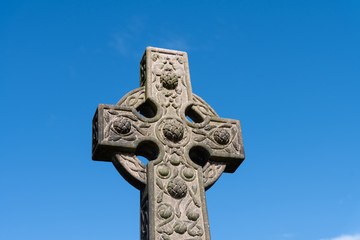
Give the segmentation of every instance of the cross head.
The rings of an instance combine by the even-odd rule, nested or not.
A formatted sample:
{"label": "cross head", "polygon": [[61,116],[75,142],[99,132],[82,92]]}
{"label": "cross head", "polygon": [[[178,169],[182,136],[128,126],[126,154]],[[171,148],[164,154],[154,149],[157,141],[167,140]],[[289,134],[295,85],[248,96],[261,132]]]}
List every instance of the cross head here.
{"label": "cross head", "polygon": [[[210,240],[210,234],[205,195],[205,190],[209,189],[217,180],[223,172],[233,173],[245,158],[240,124],[238,120],[220,118],[216,113],[204,100],[192,93],[187,56],[186,52],[147,47],[140,63],[140,88],[133,90],[126,95],[115,105],[99,105],[93,119],[92,159],[112,162],[121,175],[132,185],[140,191],[140,200],[141,240]],[[136,156],[145,156],[149,161],[146,166]]]}

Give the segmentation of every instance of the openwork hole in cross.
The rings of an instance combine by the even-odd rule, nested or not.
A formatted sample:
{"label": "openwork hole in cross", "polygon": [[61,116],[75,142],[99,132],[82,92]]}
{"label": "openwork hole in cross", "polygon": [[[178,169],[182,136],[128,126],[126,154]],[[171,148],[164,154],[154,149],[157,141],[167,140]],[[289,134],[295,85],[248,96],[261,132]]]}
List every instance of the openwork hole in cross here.
{"label": "openwork hole in cross", "polygon": [[189,152],[189,156],[191,160],[202,167],[206,166],[205,165],[209,160],[210,155],[208,151],[204,148],[200,146],[195,146],[191,148]]}
{"label": "openwork hole in cross", "polygon": [[196,112],[192,107],[193,106],[190,106],[186,108],[185,113],[186,118],[191,122],[198,123],[200,123],[204,121],[204,120],[201,116],[201,115]]}
{"label": "openwork hole in cross", "polygon": [[145,158],[150,161],[150,160],[154,160],[158,157],[159,153],[159,147],[154,142],[150,141],[142,141],[137,147],[135,153],[137,156],[141,156]]}
{"label": "openwork hole in cross", "polygon": [[144,117],[147,118],[151,118],[155,117],[157,113],[157,109],[155,104],[152,101],[148,100],[146,101],[138,107],[137,108],[138,113]]}

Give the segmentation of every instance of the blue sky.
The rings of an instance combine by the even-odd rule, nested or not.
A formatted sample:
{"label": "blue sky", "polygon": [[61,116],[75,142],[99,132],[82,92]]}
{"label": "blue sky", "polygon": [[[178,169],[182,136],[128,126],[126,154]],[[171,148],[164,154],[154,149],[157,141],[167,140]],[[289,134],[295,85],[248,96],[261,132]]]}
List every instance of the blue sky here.
{"label": "blue sky", "polygon": [[98,103],[114,104],[126,93],[139,86],[139,62],[146,46],[188,51],[193,92],[208,102],[221,117],[239,119],[242,124],[246,159],[234,174],[224,174],[207,194],[207,199],[212,239],[249,240],[360,240],[360,159],[359,155],[360,115],[360,1],[287,1],[32,1],[1,1],[0,6],[0,87],[1,126],[0,209],[0,240],[139,239],[139,192],[120,176],[111,163],[91,161],[91,121]]}

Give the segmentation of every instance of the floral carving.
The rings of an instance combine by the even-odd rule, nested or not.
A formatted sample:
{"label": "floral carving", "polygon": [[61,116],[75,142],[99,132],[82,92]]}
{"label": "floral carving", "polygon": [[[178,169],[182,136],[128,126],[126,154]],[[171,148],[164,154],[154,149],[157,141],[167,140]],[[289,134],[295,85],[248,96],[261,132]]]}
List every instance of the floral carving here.
{"label": "floral carving", "polygon": [[160,81],[163,87],[167,89],[171,90],[175,89],[178,85],[178,82],[179,76],[178,76],[174,73],[170,73],[168,74],[162,74],[160,77]]}
{"label": "floral carving", "polygon": [[130,132],[131,128],[131,123],[128,119],[121,117],[112,122],[111,128],[115,133],[120,134],[126,134]]}
{"label": "floral carving", "polygon": [[173,207],[172,209],[171,205],[167,204],[163,204],[159,206],[158,212],[158,216],[163,219],[167,219],[171,217],[173,213]]}
{"label": "floral carving", "polygon": [[174,232],[173,228],[169,225],[168,225],[174,218],[174,216],[173,211],[174,213],[173,207],[169,204],[165,203],[158,205],[158,209],[157,214],[159,219],[162,220],[158,226],[157,227],[156,231],[159,233],[164,233],[168,235],[170,235]]}
{"label": "floral carving", "polygon": [[118,110],[111,110],[111,109],[104,112],[104,119],[107,124],[104,130],[104,134],[105,138],[109,141],[117,141],[122,140],[129,141],[133,141],[137,139],[137,135],[140,134],[146,136],[149,128],[151,125],[147,123],[139,121],[137,117],[127,112],[123,112]]}
{"label": "floral carving", "polygon": [[234,123],[228,122],[230,123],[222,123],[214,122],[214,125],[211,124],[207,125],[203,128],[195,128],[191,131],[196,135],[193,138],[194,141],[199,142],[203,142],[211,148],[219,151],[223,149],[229,153],[237,153],[241,150],[237,139],[238,134],[237,125]]}
{"label": "floral carving", "polygon": [[187,218],[192,221],[196,221],[199,217],[200,215],[198,211],[188,211],[186,214]]}
{"label": "floral carving", "polygon": [[166,145],[170,147],[175,148],[180,147],[186,145],[190,139],[190,135],[188,131],[188,128],[180,119],[167,117],[163,119],[158,122],[156,127],[157,131],[156,132],[158,139]]}
{"label": "floral carving", "polygon": [[230,135],[228,131],[224,129],[219,129],[215,130],[214,134],[214,138],[216,142],[222,145],[226,145],[229,141],[230,139]]}
{"label": "floral carving", "polygon": [[163,129],[164,136],[171,141],[176,142],[180,141],[183,137],[184,133],[184,126],[177,121],[173,119],[170,120],[164,124]]}
{"label": "floral carving", "polygon": [[182,56],[173,55],[158,53],[153,53],[151,56],[152,63],[151,72],[152,70],[151,81],[154,87],[152,89],[154,95],[163,108],[164,114],[168,114],[166,112],[175,110],[176,114],[179,115],[179,109],[181,108],[182,102],[186,96],[186,92],[185,75],[185,68],[183,58]]}
{"label": "floral carving", "polygon": [[157,54],[153,54],[152,59],[154,63],[153,64],[153,71],[156,75],[161,76],[166,82],[164,87],[168,89],[172,89],[176,88],[178,80],[178,79],[184,75],[184,69],[183,62],[181,57],[165,56]]}

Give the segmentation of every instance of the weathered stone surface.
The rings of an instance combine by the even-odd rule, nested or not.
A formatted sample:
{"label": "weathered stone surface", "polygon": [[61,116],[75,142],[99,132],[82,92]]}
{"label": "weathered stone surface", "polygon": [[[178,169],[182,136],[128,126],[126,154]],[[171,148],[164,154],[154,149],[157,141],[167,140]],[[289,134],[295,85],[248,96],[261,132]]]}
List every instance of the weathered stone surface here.
{"label": "weathered stone surface", "polygon": [[[210,234],[205,197],[205,191],[211,187],[224,171],[233,173],[245,158],[240,125],[239,120],[224,119],[219,117],[211,107],[199,97],[192,93],[190,79],[187,54],[184,52],[148,47],[140,63],[140,88],[134,90],[124,96],[115,106],[99,104],[93,120],[93,133],[92,156],[93,160],[111,161],[119,172],[128,182],[141,191],[140,207],[141,211],[141,240],[166,240],[170,239],[189,240],[210,240]],[[150,160],[146,167],[136,156],[144,156]]]}

